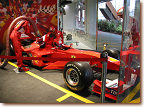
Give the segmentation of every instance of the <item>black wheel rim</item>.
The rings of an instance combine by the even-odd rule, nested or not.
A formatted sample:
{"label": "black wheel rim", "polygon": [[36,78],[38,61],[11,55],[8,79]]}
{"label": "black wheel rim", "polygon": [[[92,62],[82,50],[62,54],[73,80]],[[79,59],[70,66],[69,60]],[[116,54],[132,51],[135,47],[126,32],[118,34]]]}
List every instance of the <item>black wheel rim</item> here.
{"label": "black wheel rim", "polygon": [[77,86],[79,82],[79,76],[78,72],[74,69],[73,68],[69,68],[66,72],[66,78],[68,83],[72,86]]}

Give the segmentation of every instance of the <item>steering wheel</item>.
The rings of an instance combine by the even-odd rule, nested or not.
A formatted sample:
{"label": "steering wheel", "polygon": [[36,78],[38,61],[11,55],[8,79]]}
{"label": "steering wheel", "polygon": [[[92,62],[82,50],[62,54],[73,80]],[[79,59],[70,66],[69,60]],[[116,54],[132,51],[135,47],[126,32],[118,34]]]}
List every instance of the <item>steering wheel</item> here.
{"label": "steering wheel", "polygon": [[[16,24],[21,21],[24,20],[28,21],[31,26],[32,26],[35,36],[36,37],[41,37],[38,29],[35,23],[31,18],[25,16],[21,16],[13,20],[8,29],[6,40],[6,48],[5,55],[8,56],[10,55],[10,35],[12,31],[15,27]],[[0,58],[0,67],[3,68],[7,65],[8,61],[8,59],[4,59]]]}

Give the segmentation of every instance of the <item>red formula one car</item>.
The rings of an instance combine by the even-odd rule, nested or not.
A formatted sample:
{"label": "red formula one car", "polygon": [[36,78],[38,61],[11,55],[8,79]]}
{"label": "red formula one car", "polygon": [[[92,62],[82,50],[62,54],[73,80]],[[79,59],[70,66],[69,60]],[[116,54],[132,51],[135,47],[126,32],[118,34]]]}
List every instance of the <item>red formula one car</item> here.
{"label": "red formula one car", "polygon": [[[80,50],[72,48],[72,46],[66,45],[64,43],[63,35],[61,31],[55,31],[55,34],[52,33],[54,32],[49,32],[45,35],[40,38],[44,41],[41,41],[45,44],[40,45],[42,44],[36,41],[38,40],[36,40],[31,43],[30,40],[21,38],[23,44],[24,44],[22,48],[23,50],[23,55],[25,55],[29,57],[48,58],[60,59],[61,58],[71,58],[76,60],[78,58],[87,58],[91,59],[95,58],[97,59],[101,59],[101,53],[93,51],[90,51]],[[99,75],[102,70],[101,71],[102,65],[102,64],[99,60],[99,62],[91,60],[86,62],[82,61],[81,62],[75,61],[62,61],[56,60],[52,61],[36,60],[31,60],[31,64],[35,66],[41,67],[43,69],[49,69],[47,70],[56,69],[64,69],[64,79],[66,84],[71,90],[76,91],[80,91],[84,89],[89,87],[92,83],[94,79],[94,77]],[[109,56],[108,59],[108,70],[115,71],[119,71],[120,61],[114,58]],[[37,27],[36,26],[30,19],[23,16],[23,17],[17,19],[10,25],[9,36],[12,31],[12,30],[17,23],[21,20],[27,20],[33,27]],[[0,66],[3,67],[6,65],[6,58],[5,60],[1,60]],[[37,31],[34,31],[36,36]],[[9,45],[12,47],[12,44]],[[54,39],[50,39],[54,37]],[[9,39],[9,37],[6,38]],[[57,41],[56,43],[54,42]],[[26,42],[28,43],[23,43]],[[29,45],[27,44],[30,43]],[[112,52],[115,53],[117,52]]]}

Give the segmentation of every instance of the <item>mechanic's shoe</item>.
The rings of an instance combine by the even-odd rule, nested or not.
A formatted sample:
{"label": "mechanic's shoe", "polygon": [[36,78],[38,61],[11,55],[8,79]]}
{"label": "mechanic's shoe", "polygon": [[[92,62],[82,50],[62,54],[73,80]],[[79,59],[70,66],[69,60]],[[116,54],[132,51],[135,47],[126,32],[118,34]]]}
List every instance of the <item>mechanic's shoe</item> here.
{"label": "mechanic's shoe", "polygon": [[18,70],[19,68],[19,72],[24,72],[29,71],[29,68],[27,67],[19,67]]}

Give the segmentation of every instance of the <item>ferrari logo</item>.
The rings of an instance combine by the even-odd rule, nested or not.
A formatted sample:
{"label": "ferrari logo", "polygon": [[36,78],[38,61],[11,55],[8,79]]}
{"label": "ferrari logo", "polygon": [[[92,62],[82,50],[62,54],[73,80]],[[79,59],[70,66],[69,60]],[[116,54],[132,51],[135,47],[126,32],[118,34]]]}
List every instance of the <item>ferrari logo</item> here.
{"label": "ferrari logo", "polygon": [[71,54],[71,58],[76,58],[76,56],[72,55]]}

